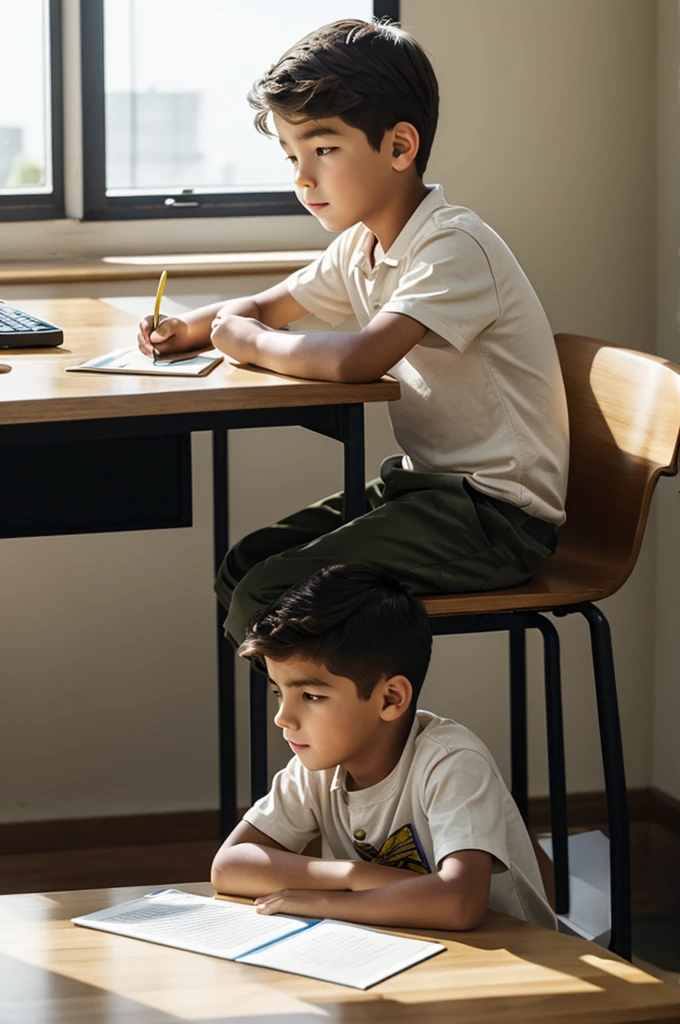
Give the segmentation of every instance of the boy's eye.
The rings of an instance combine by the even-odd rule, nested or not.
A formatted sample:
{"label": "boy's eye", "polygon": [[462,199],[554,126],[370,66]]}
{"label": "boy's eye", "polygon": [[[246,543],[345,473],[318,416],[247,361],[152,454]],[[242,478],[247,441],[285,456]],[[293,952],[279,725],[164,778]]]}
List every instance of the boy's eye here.
{"label": "boy's eye", "polygon": [[[338,147],[317,147],[315,152],[317,156],[321,157],[327,155],[335,150]],[[290,162],[292,164],[296,164],[298,159],[294,156],[290,155],[285,157],[286,161]]]}
{"label": "boy's eye", "polygon": [[272,692],[277,701],[281,701],[282,697],[281,692],[277,689],[272,688],[271,692]]}
{"label": "boy's eye", "polygon": [[310,693],[308,692],[303,692],[302,696],[304,701],[315,703],[320,702],[326,699],[324,696]]}

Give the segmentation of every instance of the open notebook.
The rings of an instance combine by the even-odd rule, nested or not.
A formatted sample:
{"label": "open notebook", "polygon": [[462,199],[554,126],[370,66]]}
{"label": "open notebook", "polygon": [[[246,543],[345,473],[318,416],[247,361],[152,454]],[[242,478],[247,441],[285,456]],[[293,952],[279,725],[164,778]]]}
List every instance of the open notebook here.
{"label": "open notebook", "polygon": [[341,922],[280,915],[267,916],[259,914],[253,906],[198,896],[174,889],[159,889],[137,900],[72,919],[74,924],[221,958],[275,969],[361,989],[365,989],[444,950],[445,946],[433,942],[396,936]]}
{"label": "open notebook", "polygon": [[101,372],[106,373],[126,373],[142,375],[185,376],[204,376],[223,360],[223,355],[214,351],[174,360],[159,360],[155,362],[135,348],[120,348],[79,364],[66,367],[67,371]]}

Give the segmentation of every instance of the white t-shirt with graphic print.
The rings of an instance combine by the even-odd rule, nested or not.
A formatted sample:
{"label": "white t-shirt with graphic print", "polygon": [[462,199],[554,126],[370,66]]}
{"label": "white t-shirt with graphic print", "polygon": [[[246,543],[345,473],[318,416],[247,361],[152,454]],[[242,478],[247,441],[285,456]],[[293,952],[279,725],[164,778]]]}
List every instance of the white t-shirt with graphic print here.
{"label": "white t-shirt with graphic print", "polygon": [[515,256],[498,234],[471,210],[447,203],[441,185],[433,186],[385,254],[381,251],[372,232],[360,222],[335,238],[319,258],[286,279],[289,292],[307,310],[335,328],[354,313],[362,330],[379,311],[406,314],[428,329],[424,337],[389,372],[400,382],[401,398],[388,406],[394,434],[405,453],[403,468],[421,473],[461,473],[477,490],[521,508],[529,514],[558,526],[564,522],[569,448],[566,397],[552,331],[540,301]]}
{"label": "white t-shirt with graphic print", "polygon": [[436,871],[445,856],[467,849],[487,851],[493,858],[489,908],[554,929],[555,917],[547,902],[534,851],[520,814],[487,747],[472,732],[457,723],[425,711],[418,711],[398,764],[386,778],[374,786],[358,791],[347,791],[343,767],[308,771],[296,755],[273,779],[271,791],[247,811],[243,819],[292,852],[300,853],[312,839],[320,835],[324,859],[368,859],[422,873]]}

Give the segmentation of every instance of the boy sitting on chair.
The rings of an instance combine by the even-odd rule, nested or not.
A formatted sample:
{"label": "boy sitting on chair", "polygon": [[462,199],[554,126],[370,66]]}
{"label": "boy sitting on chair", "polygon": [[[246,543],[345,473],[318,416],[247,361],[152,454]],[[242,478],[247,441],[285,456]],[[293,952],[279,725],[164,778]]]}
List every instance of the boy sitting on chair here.
{"label": "boy sitting on chair", "polygon": [[[254,898],[261,913],[287,913],[376,925],[467,930],[479,925],[488,907],[554,929],[556,921],[547,901],[528,833],[487,747],[465,727],[415,707],[431,654],[431,629],[421,605],[397,580],[361,563],[324,568],[291,588],[252,627],[239,653],[261,664],[280,705],[275,721],[295,756],[274,778],[270,792],[251,807],[216,854],[210,878],[217,892]],[[323,857],[305,856],[304,849],[320,835]]]}
{"label": "boy sitting on chair", "polygon": [[[389,371],[400,382],[401,398],[389,406],[395,437],[405,454],[384,460],[380,478],[366,487],[367,514],[343,524],[341,495],[335,495],[244,538],[226,554],[214,588],[228,612],[224,630],[235,647],[243,640],[249,621],[291,585],[321,567],[349,561],[366,562],[393,572],[415,595],[503,589],[528,580],[556,547],[556,528],[563,522],[568,460],[568,429],[565,393],[550,325],[532,286],[505,242],[471,210],[448,203],[440,186],[422,182],[438,120],[438,84],[429,59],[411,35],[391,25],[345,20],[320,28],[291,48],[256,84],[250,96],[259,130],[271,135],[270,119],[292,169],[299,202],[330,232],[340,232],[320,258],[271,289],[164,320],[154,332],[149,316],[140,323],[139,348],[168,355],[213,345],[236,360],[293,376],[340,382],[369,382]],[[280,328],[310,313],[336,328],[354,313],[359,330],[286,332]]]}

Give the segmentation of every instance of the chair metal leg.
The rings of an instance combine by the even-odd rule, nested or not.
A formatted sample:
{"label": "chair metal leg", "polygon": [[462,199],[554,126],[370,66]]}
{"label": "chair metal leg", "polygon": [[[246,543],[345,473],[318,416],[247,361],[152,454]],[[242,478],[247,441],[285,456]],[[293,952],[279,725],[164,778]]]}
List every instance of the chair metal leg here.
{"label": "chair metal leg", "polygon": [[568,915],[570,900],[567,798],[562,706],[559,634],[551,621],[538,614],[533,619],[535,626],[541,631],[544,645],[544,670],[549,778],[551,832],[553,855],[556,914]]}
{"label": "chair metal leg", "polygon": [[509,629],[510,679],[510,706],[511,788],[513,797],[524,822],[528,826],[527,720],[526,691],[526,632],[524,626]]}
{"label": "chair metal leg", "polygon": [[348,522],[368,512],[365,490],[365,453],[364,430],[364,409],[363,404],[341,406],[342,434],[344,453],[343,521]]}
{"label": "chair metal leg", "polygon": [[250,670],[250,778],[251,804],[266,794],[268,790],[267,723],[267,677],[251,663]]}
{"label": "chair metal leg", "polygon": [[601,610],[592,604],[584,604],[577,608],[589,623],[605,784],[610,845],[610,875],[611,935],[609,949],[630,962],[632,954],[630,839],[626,782],[610,628],[607,619]]}

